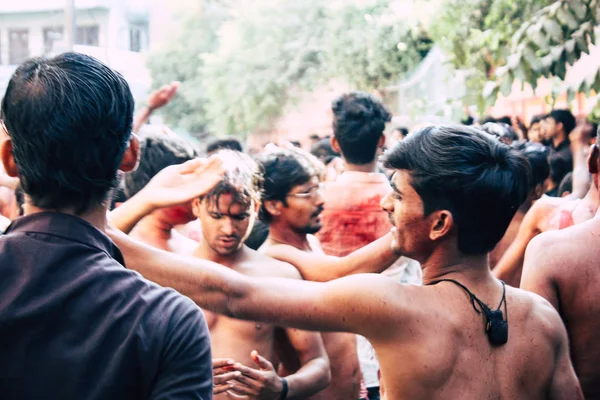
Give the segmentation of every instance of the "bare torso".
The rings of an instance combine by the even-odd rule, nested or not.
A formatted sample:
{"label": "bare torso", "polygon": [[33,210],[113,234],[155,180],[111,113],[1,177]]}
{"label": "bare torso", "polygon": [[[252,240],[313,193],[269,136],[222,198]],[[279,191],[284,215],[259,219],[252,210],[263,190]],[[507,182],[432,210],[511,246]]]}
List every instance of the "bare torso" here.
{"label": "bare torso", "polygon": [[[345,333],[320,333],[330,362],[331,374],[331,382],[327,388],[312,396],[311,399],[322,400],[340,400],[357,399],[359,395],[361,375],[357,352],[356,335]],[[281,357],[284,364],[284,368],[287,373],[294,373],[292,358],[288,355],[281,353]],[[313,251],[323,253],[315,236],[309,236],[311,247]],[[266,251],[268,246],[275,244],[268,239],[261,248],[261,252]]]}
{"label": "bare torso", "polygon": [[[401,310],[403,317],[394,318],[392,310],[389,319],[381,324],[390,332],[381,339],[372,340],[382,369],[382,390],[386,398],[395,400],[406,399],[546,399],[554,373],[556,340],[554,333],[558,317],[549,304],[538,296],[507,287],[507,300],[509,320],[509,339],[507,344],[497,347],[491,346],[484,331],[484,318],[474,312],[465,291],[451,283],[443,282],[434,287],[399,286],[397,291],[404,291],[403,296],[409,296],[408,310]],[[497,295],[489,298],[479,293],[475,293],[482,301],[495,306],[501,298]],[[411,360],[401,364],[397,360]],[[406,297],[400,302],[406,304]]]}
{"label": "bare torso", "polygon": [[[230,358],[244,365],[254,368],[258,368],[256,364],[249,355],[254,349],[262,356],[267,359],[276,367],[280,362],[276,340],[287,340],[285,330],[274,325],[258,322],[250,322],[231,318],[208,311],[204,311],[210,332],[213,358]],[[293,266],[278,261],[254,251],[246,251],[247,256],[244,260],[229,268],[248,276],[261,277],[282,277],[299,279],[300,275]],[[224,393],[213,397],[217,400],[229,400],[228,396]],[[294,353],[294,349],[290,344],[289,350]]]}
{"label": "bare torso", "polygon": [[600,399],[600,290],[600,269],[598,265],[600,258],[600,222],[597,218],[569,230],[568,242],[561,236],[555,246],[559,246],[564,259],[557,260],[551,267],[552,281],[556,289],[558,300],[558,310],[566,326],[569,336],[572,360],[586,399]]}

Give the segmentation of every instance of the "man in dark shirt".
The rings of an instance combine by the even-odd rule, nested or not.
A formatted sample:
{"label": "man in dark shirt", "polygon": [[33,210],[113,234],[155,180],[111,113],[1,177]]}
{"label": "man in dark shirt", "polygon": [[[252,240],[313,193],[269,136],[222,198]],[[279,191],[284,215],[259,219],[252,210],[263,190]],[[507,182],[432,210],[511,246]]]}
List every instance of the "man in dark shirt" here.
{"label": "man in dark shirt", "polygon": [[133,99],[127,84],[121,76],[93,58],[80,54],[66,53],[51,59],[34,58],[20,66],[12,77],[2,102],[0,118],[4,125],[0,140],[0,157],[9,176],[19,177],[25,194],[25,216],[15,221],[0,239],[0,398],[5,399],[129,399],[212,399],[212,377],[210,340],[203,314],[190,300],[169,289],[165,289],[144,279],[138,273],[125,269],[121,252],[104,233],[109,193],[117,185],[118,170],[129,171],[135,168],[138,156],[137,138],[131,136]]}
{"label": "man in dark shirt", "polygon": [[554,197],[558,196],[558,187],[565,176],[573,170],[573,157],[569,135],[576,125],[576,121],[572,113],[568,110],[553,110],[542,122],[542,130],[549,147],[549,160],[551,172],[551,180],[547,194]]}

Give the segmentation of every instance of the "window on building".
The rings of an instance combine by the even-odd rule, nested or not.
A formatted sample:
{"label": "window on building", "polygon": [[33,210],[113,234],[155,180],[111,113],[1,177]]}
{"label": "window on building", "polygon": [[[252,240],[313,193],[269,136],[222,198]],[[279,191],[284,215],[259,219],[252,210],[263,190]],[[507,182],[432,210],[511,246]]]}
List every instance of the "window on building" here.
{"label": "window on building", "polygon": [[49,27],[43,28],[44,50],[44,54],[50,54],[54,51],[58,51],[55,48],[55,42],[61,42],[64,38],[63,29],[62,25],[57,27]]}
{"label": "window on building", "polygon": [[129,34],[130,44],[129,49],[135,52],[139,52],[147,49],[147,25],[139,24],[131,24],[129,30]]}
{"label": "window on building", "polygon": [[9,63],[13,65],[20,64],[29,58],[29,33],[28,29],[9,29]]}
{"label": "window on building", "polygon": [[78,26],[77,28],[76,39],[75,44],[79,45],[99,46],[99,28],[97,24],[92,26]]}

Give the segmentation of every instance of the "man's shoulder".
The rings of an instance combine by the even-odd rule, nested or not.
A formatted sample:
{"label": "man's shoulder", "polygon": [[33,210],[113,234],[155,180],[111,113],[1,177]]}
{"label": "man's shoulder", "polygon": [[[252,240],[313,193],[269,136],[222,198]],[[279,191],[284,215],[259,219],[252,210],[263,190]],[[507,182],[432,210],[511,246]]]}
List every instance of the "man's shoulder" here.
{"label": "man's shoulder", "polygon": [[[248,262],[258,275],[269,277],[279,277],[295,279],[301,279],[301,275],[296,267],[286,262],[281,261],[261,252],[250,249],[246,249],[249,250]],[[289,246],[287,245],[281,244],[280,246]],[[265,250],[269,247],[266,245]]]}
{"label": "man's shoulder", "polygon": [[509,317],[508,321],[510,328],[511,320],[510,316],[516,317],[516,322],[528,332],[537,332],[549,338],[557,341],[561,339],[562,331],[562,321],[558,312],[545,298],[535,293],[520,289],[511,287],[507,287],[507,294]]}

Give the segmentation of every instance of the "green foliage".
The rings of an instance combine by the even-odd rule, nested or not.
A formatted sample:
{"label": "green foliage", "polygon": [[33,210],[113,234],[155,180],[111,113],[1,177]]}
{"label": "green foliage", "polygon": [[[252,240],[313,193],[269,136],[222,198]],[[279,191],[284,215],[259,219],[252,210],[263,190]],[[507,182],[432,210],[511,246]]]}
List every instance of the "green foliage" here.
{"label": "green foliage", "polygon": [[205,111],[207,100],[204,95],[205,89],[204,81],[200,73],[203,62],[202,54],[216,50],[218,44],[216,32],[227,16],[224,8],[217,4],[209,3],[205,6],[181,18],[182,22],[179,31],[172,35],[170,45],[151,54],[148,61],[148,65],[152,75],[154,89],[172,81],[179,81],[183,83],[174,99],[160,111],[168,125],[200,137],[206,132],[208,125]]}
{"label": "green foliage", "polygon": [[[216,7],[222,12],[217,19],[203,11],[201,15],[192,15],[185,18],[183,33],[167,50],[153,56],[150,64],[154,81],[160,84],[175,79],[182,80],[182,97],[165,110],[166,122],[193,131],[209,130],[216,135],[226,134],[244,136],[250,133],[270,129],[276,120],[303,92],[335,80],[344,82],[353,88],[371,91],[380,90],[401,78],[421,61],[431,46],[431,41],[421,28],[409,25],[391,9],[389,0],[342,0],[327,2],[319,0],[231,0],[227,7]],[[225,8],[226,16],[221,15]]]}
{"label": "green foliage", "polygon": [[[486,95],[493,103],[499,91],[506,95],[510,92],[514,80],[530,83],[534,89],[540,77],[555,77],[564,82],[567,70],[567,65],[572,65],[580,58],[583,53],[588,53],[590,43],[595,43],[595,30],[600,22],[599,0],[563,0],[554,2],[535,13],[530,19],[524,22],[511,39],[510,54],[505,65],[497,69],[496,74],[486,87]],[[574,97],[576,92],[588,93],[592,90],[600,91],[600,69],[590,76],[583,79],[574,87],[568,87],[570,97]]]}

